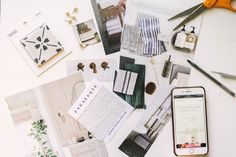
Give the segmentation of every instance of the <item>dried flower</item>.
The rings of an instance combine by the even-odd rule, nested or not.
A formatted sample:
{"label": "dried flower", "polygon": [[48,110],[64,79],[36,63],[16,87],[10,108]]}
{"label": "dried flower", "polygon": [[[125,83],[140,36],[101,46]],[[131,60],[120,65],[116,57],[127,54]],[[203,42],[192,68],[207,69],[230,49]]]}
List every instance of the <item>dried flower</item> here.
{"label": "dried flower", "polygon": [[78,8],[76,7],[74,8],[72,13],[77,13],[78,12]]}
{"label": "dried flower", "polygon": [[70,18],[71,17],[69,12],[67,12],[65,13],[66,17]]}

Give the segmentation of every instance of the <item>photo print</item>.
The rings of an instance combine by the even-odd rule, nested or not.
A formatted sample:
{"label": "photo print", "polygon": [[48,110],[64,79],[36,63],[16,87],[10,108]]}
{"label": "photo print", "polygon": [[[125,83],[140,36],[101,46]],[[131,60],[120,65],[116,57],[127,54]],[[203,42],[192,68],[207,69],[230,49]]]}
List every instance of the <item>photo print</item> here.
{"label": "photo print", "polygon": [[67,62],[67,74],[70,75],[76,73],[81,73],[84,79],[84,81],[90,81],[94,78],[102,82],[112,82],[114,79],[114,75],[115,71],[117,68],[117,61],[113,59],[85,59],[83,60],[71,60]]}
{"label": "photo print", "polygon": [[120,47],[121,45],[120,41],[122,30],[125,12],[126,6],[126,0],[91,0],[91,1],[95,15],[99,30],[102,40],[104,48],[106,55],[120,51]]}
{"label": "photo print", "polygon": [[95,27],[95,25],[93,19],[90,19],[90,20],[77,24],[74,27],[74,29],[76,33],[76,35],[79,41],[81,47],[83,48],[89,45],[90,45],[100,42],[101,40],[97,31]]}
{"label": "photo print", "polygon": [[48,125],[45,121],[43,117],[39,108],[40,104],[38,100],[36,95],[36,91],[33,89],[31,90],[25,91],[18,94],[7,97],[6,100],[12,119],[19,137],[21,138],[22,145],[24,146],[25,152],[26,157],[33,157],[38,155],[41,156],[54,155],[54,157],[58,157],[56,152],[53,148],[51,144],[50,140],[48,136]]}
{"label": "photo print", "polygon": [[85,88],[85,84],[83,79],[81,75],[80,74],[76,74],[68,77],[57,80],[43,85],[39,87],[40,93],[40,99],[43,103],[53,126],[56,127],[54,131],[57,135],[60,146],[64,147],[70,145],[70,144],[74,144],[85,141],[87,139],[91,138],[91,137],[88,131],[76,121],[70,117],[67,113],[67,112],[77,99]]}
{"label": "photo print", "polygon": [[120,150],[130,157],[144,157],[147,152],[151,149],[152,145],[155,141],[158,136],[162,131],[171,118],[171,100],[170,93],[173,87],[169,85],[168,85],[161,87],[161,88],[152,102],[147,108],[144,113],[144,114],[140,119],[138,123],[135,127],[122,143],[119,147]]}
{"label": "photo print", "polygon": [[[88,156],[88,151],[84,148],[82,143],[86,142],[86,146],[95,144],[87,141],[96,140],[92,134],[83,126],[77,121],[72,118],[67,112],[72,106],[74,104],[85,88],[85,83],[81,74],[78,73],[61,79],[45,84],[33,89],[10,96],[5,98],[6,101],[11,114],[12,119],[17,131],[21,137],[25,148],[27,157],[34,157],[34,154],[39,152],[42,156],[46,156],[49,154],[55,154],[55,157],[59,156],[63,157],[65,153],[72,154],[71,157],[82,156]],[[90,152],[90,156],[98,151],[106,152],[105,145],[101,142],[97,141],[97,146],[93,146],[94,150]],[[44,134],[34,134],[38,131]],[[76,149],[80,149],[80,151],[75,151]],[[48,154],[42,154],[42,153],[48,152]],[[40,140],[34,140],[38,138]],[[40,148],[39,150],[34,148]],[[46,149],[40,149],[44,147]]]}

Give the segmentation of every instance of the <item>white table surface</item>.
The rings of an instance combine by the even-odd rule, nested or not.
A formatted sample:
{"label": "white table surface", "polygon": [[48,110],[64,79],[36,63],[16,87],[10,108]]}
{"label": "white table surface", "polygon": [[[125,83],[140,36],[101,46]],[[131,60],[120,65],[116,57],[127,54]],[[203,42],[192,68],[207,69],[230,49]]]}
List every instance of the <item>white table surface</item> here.
{"label": "white table surface", "polygon": [[[66,60],[80,58],[78,59],[104,58],[104,52],[101,43],[89,47],[83,50],[80,48],[75,37],[70,29],[66,30],[62,30],[73,51],[73,53],[68,56],[54,66],[41,76],[37,78],[16,50],[9,41],[6,36],[17,25],[26,17],[38,10],[42,11],[53,17],[54,21],[60,23],[65,18],[64,13],[77,5],[79,8],[79,19],[82,21],[86,19],[94,17],[92,9],[88,0],[2,0],[2,12],[0,32],[0,95],[3,99],[5,97],[56,79],[66,76]],[[236,116],[236,99],[230,96],[200,73],[195,70],[191,72],[190,85],[200,85],[206,87],[207,96],[209,139],[210,144],[208,157],[220,157],[224,156],[231,157],[235,157],[236,135],[236,126],[235,122]],[[227,64],[224,57],[222,58],[222,53],[228,56],[236,57],[232,52],[236,50],[236,13],[221,9],[213,9],[204,14],[203,22],[199,40],[198,47],[196,51],[195,60],[201,66],[210,71],[214,68],[214,65],[219,63],[222,59],[222,63]],[[16,133],[6,104],[2,98],[0,108],[0,156],[5,157],[24,157],[22,147]],[[172,144],[172,130],[170,122],[156,140],[152,147],[146,155],[148,157],[170,157],[174,156]],[[134,121],[141,115],[135,111],[126,122],[112,140],[107,146],[109,153],[111,157],[119,157],[126,156],[117,149],[122,142],[134,126]],[[218,78],[223,82],[230,87],[236,92],[236,80],[225,80]],[[115,58],[120,54],[116,54],[108,57]]]}

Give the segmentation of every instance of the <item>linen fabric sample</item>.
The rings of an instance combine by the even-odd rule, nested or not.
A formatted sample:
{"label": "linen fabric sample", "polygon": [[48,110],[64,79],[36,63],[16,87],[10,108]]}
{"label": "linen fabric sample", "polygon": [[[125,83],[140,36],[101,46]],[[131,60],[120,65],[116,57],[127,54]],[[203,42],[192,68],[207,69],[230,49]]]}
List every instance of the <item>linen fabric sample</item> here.
{"label": "linen fabric sample", "polygon": [[140,17],[138,20],[138,27],[140,28],[141,32],[141,38],[143,43],[142,47],[142,51],[144,55],[153,56],[159,54],[163,54],[161,53],[166,52],[166,49],[164,44],[163,41],[159,41],[158,39],[158,35],[160,32],[160,27],[159,20],[157,17],[149,16],[143,16],[145,17]]}
{"label": "linen fabric sample", "polygon": [[50,29],[48,25],[44,24],[38,28],[36,29],[21,40],[20,41],[21,43],[24,47],[29,55],[33,60],[39,67],[46,63],[48,61],[52,58],[58,54],[63,52],[64,51],[64,47],[61,44],[57,39]]}
{"label": "linen fabric sample", "polygon": [[123,30],[121,38],[121,48],[134,52],[136,52],[138,50],[140,42],[140,31],[139,27],[135,26],[133,26],[125,24]]}

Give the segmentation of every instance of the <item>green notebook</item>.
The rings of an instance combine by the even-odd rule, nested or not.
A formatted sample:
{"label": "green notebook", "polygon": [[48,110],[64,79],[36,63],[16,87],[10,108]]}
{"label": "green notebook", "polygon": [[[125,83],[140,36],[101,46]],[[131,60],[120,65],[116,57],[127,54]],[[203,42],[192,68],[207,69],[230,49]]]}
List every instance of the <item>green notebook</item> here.
{"label": "green notebook", "polygon": [[146,69],[145,65],[133,64],[125,64],[125,68],[122,70],[132,71],[130,72],[138,73],[138,75],[136,83],[134,90],[133,95],[128,95],[121,93],[114,92],[118,95],[132,106],[137,109],[137,108],[142,109],[142,108],[146,108],[145,101],[145,94],[144,96],[145,88],[145,74]]}

